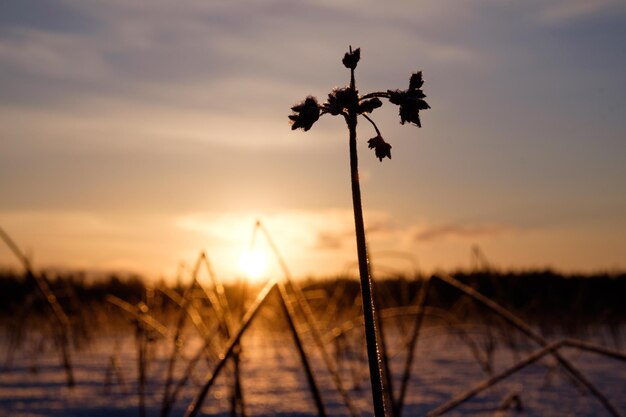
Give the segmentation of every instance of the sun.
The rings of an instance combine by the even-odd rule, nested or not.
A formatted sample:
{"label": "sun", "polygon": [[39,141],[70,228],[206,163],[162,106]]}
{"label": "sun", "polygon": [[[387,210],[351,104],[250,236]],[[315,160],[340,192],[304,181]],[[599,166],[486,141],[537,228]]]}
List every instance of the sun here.
{"label": "sun", "polygon": [[243,253],[240,257],[239,262],[239,270],[249,279],[255,281],[261,279],[263,275],[267,272],[267,268],[268,264],[266,255],[261,251],[257,249],[253,249]]}

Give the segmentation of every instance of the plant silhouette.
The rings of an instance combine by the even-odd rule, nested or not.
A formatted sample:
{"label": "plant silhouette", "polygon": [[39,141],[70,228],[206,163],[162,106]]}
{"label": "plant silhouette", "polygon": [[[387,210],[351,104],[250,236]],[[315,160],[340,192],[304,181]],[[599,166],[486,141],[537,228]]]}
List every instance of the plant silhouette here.
{"label": "plant silhouette", "polygon": [[350,70],[350,82],[348,86],[333,89],[329,94],[326,102],[321,105],[315,97],[309,96],[302,102],[291,107],[293,114],[289,115],[292,130],[299,129],[307,131],[324,115],[343,116],[349,131],[349,145],[351,184],[361,291],[370,376],[375,417],[383,417],[390,408],[385,403],[386,392],[382,382],[382,345],[378,343],[377,329],[374,300],[372,294],[372,281],[370,275],[365,236],[358,171],[357,146],[357,126],[358,116],[362,116],[373,125],[377,135],[368,141],[368,147],[374,150],[376,157],[381,161],[386,157],[391,159],[391,145],[385,141],[376,124],[369,115],[383,104],[380,98],[385,98],[399,107],[400,122],[404,124],[408,122],[421,128],[420,111],[431,108],[425,100],[425,95],[422,90],[423,80],[421,71],[411,75],[408,90],[390,90],[359,95],[356,85],[354,73],[360,59],[360,48],[353,50],[351,46],[342,59],[343,65]]}

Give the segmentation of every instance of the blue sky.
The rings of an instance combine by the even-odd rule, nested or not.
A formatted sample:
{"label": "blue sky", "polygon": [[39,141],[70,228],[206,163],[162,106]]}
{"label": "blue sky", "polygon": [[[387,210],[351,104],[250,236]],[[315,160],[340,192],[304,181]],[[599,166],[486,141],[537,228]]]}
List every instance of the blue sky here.
{"label": "blue sky", "polygon": [[[361,93],[407,87],[410,73],[423,69],[430,110],[422,114],[423,129],[399,124],[396,107],[387,103],[373,115],[392,149],[393,160],[380,163],[364,142],[375,134],[364,121],[360,123],[360,154],[366,221],[373,261],[391,268],[405,268],[395,260],[383,258],[384,250],[411,254],[425,270],[468,266],[470,247],[477,243],[496,266],[517,268],[550,267],[569,271],[625,268],[626,224],[626,6],[622,1],[556,0],[518,2],[499,0],[394,2],[358,1],[239,1],[21,1],[0,3],[0,225],[22,244],[40,267],[65,266],[95,269],[130,269],[154,275],[171,273],[181,259],[190,262],[198,251],[205,248],[224,275],[235,275],[238,254],[247,246],[255,217],[264,219],[296,274],[329,274],[347,269],[355,257],[351,220],[346,129],[341,120],[325,116],[307,133],[290,131],[287,121],[290,106],[310,93],[324,99],[331,88],[348,83],[348,74],[339,61],[350,44],[362,48],[356,80]],[[9,252],[0,248],[0,263],[12,265]]]}

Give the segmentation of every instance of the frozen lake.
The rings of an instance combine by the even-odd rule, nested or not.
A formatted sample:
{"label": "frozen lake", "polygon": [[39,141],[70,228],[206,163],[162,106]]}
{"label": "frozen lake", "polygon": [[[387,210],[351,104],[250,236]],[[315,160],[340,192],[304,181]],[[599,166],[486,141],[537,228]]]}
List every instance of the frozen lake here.
{"label": "frozen lake", "polygon": [[[138,416],[137,373],[137,352],[132,334],[108,334],[104,333],[81,350],[72,352],[77,386],[68,389],[65,384],[65,374],[51,340],[44,338],[29,340],[16,352],[11,366],[0,373],[0,416],[15,417],[56,416]],[[291,335],[281,331],[269,331],[254,327],[242,339],[241,376],[246,413],[250,416],[301,416],[317,414]],[[450,416],[589,416],[610,416],[598,400],[560,368],[552,358],[547,357],[517,373],[446,414]],[[419,342],[403,415],[421,416],[488,377],[468,347],[454,332],[442,327],[425,327]],[[559,351],[578,368],[615,406],[622,414],[626,414],[626,362],[568,347]],[[366,366],[361,349],[348,348],[337,354],[335,343],[327,345],[334,357],[341,357],[339,364],[343,381],[362,416],[371,416],[370,397]],[[147,371],[146,408],[147,416],[159,416],[168,359],[173,343],[164,341],[151,344]],[[501,342],[491,340],[491,351],[483,329],[470,327],[465,330],[485,357],[488,350],[493,373],[498,373],[539,347],[523,339],[515,351]],[[349,416],[313,343],[304,334],[305,348],[310,355],[328,415]],[[212,415],[230,415],[229,395],[233,378],[226,372],[221,375],[204,403],[203,412]],[[196,394],[210,369],[208,363],[202,360],[186,385],[170,415],[182,416],[187,405]],[[401,338],[397,335],[389,342],[394,388],[398,391],[405,358],[405,353],[397,353]],[[175,382],[182,375],[186,361],[201,343],[190,338],[177,365]],[[591,342],[615,349],[611,338],[598,331]],[[504,399],[512,396],[520,398],[521,410],[510,407],[498,410]],[[363,335],[353,334],[348,339],[355,346]],[[111,372],[112,357],[119,364],[118,372]]]}

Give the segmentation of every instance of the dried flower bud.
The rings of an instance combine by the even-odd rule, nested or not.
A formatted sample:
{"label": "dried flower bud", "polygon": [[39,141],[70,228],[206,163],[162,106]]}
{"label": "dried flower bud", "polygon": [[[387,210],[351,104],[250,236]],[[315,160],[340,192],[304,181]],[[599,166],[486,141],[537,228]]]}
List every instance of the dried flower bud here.
{"label": "dried flower bud", "polygon": [[382,106],[382,103],[380,99],[376,98],[372,98],[364,101],[359,105],[359,114],[366,113],[371,113],[373,110]]}
{"label": "dried flower bud", "polygon": [[347,113],[350,109],[358,106],[358,93],[354,90],[348,87],[343,88],[336,88],[328,95],[328,99],[324,106],[324,110],[333,115],[338,115],[343,113]]}
{"label": "dried flower bud", "polygon": [[316,97],[308,96],[304,101],[290,108],[295,113],[288,116],[292,124],[291,129],[294,130],[300,128],[307,132],[320,117],[320,109]]}
{"label": "dried flower bud", "polygon": [[423,84],[422,72],[418,70],[418,72],[411,75],[410,81],[409,90],[416,90],[421,88]]}
{"label": "dried flower bud", "polygon": [[405,91],[397,90],[388,90],[389,98],[390,102],[400,106],[399,113],[401,118],[401,122],[403,125],[407,121],[421,127],[421,123],[419,113],[420,110],[430,109],[430,107],[424,99],[426,97],[421,88],[423,84],[422,73],[421,71],[413,74],[410,79],[409,89]]}
{"label": "dried flower bud", "polygon": [[376,157],[382,162],[383,158],[387,157],[391,160],[391,145],[384,141],[381,135],[377,135],[377,136],[368,140],[368,148],[374,149]]}
{"label": "dried flower bud", "polygon": [[358,61],[359,63],[360,57],[360,48],[358,48],[353,51],[345,53],[343,60],[342,58],[342,63],[343,63],[345,67],[354,70],[357,66]]}

